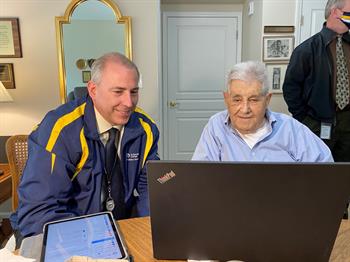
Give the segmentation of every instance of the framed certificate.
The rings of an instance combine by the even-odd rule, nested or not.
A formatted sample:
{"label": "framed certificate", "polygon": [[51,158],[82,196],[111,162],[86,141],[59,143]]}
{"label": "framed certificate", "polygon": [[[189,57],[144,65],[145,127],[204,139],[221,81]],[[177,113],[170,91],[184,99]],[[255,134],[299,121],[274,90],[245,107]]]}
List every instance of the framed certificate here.
{"label": "framed certificate", "polygon": [[22,57],[22,53],[20,37],[19,22],[18,18],[0,18],[0,58],[15,58]]}

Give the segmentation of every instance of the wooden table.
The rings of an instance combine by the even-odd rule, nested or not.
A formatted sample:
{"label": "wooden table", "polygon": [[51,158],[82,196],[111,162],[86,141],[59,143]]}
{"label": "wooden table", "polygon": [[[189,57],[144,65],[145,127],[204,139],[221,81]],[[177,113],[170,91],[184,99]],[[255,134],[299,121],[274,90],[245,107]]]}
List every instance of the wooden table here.
{"label": "wooden table", "polygon": [[0,170],[4,171],[4,174],[0,176],[0,204],[5,201],[11,197],[12,189],[12,182],[10,170],[9,165],[7,164],[0,163]]}
{"label": "wooden table", "polygon": [[[150,220],[149,217],[137,218],[117,221],[122,232],[130,254],[133,256],[135,262],[165,261],[169,260],[157,260],[153,258],[153,254],[151,237]],[[340,227],[338,234],[331,256],[330,261],[335,262],[345,262],[350,261],[350,220],[343,220]],[[175,262],[180,260],[170,260],[168,261]]]}

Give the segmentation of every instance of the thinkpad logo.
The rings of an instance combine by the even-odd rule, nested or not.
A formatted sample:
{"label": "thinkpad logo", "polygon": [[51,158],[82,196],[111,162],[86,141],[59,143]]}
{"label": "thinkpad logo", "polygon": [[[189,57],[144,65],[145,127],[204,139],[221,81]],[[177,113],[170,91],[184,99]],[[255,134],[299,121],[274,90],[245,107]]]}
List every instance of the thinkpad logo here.
{"label": "thinkpad logo", "polygon": [[168,172],[170,173],[167,173],[156,180],[160,183],[163,184],[170,180],[171,179],[177,175],[172,171]]}

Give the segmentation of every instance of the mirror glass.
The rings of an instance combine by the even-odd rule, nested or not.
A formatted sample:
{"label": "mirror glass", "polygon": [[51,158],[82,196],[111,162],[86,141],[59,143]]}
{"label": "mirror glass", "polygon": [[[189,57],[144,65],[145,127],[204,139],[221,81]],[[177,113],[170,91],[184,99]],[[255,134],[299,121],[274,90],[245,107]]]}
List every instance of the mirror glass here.
{"label": "mirror glass", "polygon": [[94,60],[103,54],[109,52],[119,52],[132,59],[131,54],[131,38],[130,17],[123,17],[115,3],[111,0],[72,0],[63,17],[56,17],[56,28],[59,51],[60,89],[61,103],[67,102],[67,96],[77,87],[85,86],[90,78],[91,66]]}

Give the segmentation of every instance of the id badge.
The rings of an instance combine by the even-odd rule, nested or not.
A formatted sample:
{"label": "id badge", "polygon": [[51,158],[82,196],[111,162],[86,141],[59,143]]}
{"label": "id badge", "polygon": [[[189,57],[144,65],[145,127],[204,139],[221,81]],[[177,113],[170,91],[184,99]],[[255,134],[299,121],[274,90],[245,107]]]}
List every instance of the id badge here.
{"label": "id badge", "polygon": [[332,124],[330,123],[321,122],[320,134],[320,138],[323,139],[330,139],[331,137],[331,132]]}

